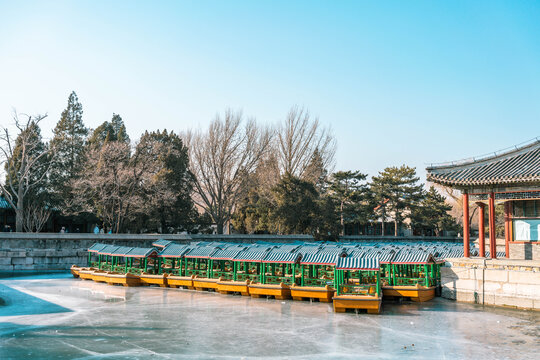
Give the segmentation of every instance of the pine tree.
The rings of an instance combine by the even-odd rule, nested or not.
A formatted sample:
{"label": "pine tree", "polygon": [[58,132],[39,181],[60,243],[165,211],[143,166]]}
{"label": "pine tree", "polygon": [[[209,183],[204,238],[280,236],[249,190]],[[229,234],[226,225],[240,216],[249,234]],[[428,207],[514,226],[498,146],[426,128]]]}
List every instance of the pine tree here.
{"label": "pine tree", "polygon": [[89,146],[94,147],[102,147],[106,142],[115,141],[125,143],[129,143],[130,139],[127,133],[125,125],[120,115],[112,113],[114,114],[110,122],[106,121],[96,128],[92,133],[88,140]]}
{"label": "pine tree", "polygon": [[76,93],[72,92],[69,97],[66,109],[62,112],[61,117],[56,126],[53,132],[53,137],[50,143],[51,148],[55,151],[55,156],[52,161],[49,179],[52,199],[56,207],[65,208],[65,200],[69,199],[71,190],[70,182],[78,177],[83,167],[86,139],[88,134],[88,130],[84,125],[82,118],[83,111],[82,106],[79,102]]}
{"label": "pine tree", "polygon": [[394,225],[394,232],[395,236],[399,235],[398,230],[400,224],[409,216],[405,213],[410,213],[414,208],[422,197],[422,185],[418,183],[419,179],[416,175],[415,169],[404,165],[400,167],[389,167],[380,172],[378,176],[374,176],[370,185],[375,201],[381,205],[382,221],[388,216],[393,217]]}
{"label": "pine tree", "polygon": [[345,228],[345,224],[350,223],[366,223],[368,220],[368,214],[369,202],[367,198],[367,186],[364,182],[367,176],[357,171],[341,171],[333,174],[329,182],[328,192],[336,201],[339,207],[341,230],[341,234],[344,235]]}
{"label": "pine tree", "polygon": [[170,229],[179,230],[190,230],[197,214],[191,196],[193,189],[193,180],[189,170],[189,163],[187,149],[182,140],[176,133],[164,131],[145,132],[141,138],[136,148],[134,160],[146,168],[142,175],[140,195],[143,199],[135,204],[139,226],[153,229],[160,228],[163,233]]}
{"label": "pine tree", "polygon": [[457,225],[453,217],[448,213],[452,209],[451,205],[447,204],[445,197],[438,193],[432,185],[429,190],[424,195],[422,199],[419,203],[413,210],[411,214],[411,226],[424,235],[426,231],[433,231],[437,234],[439,234],[444,230],[456,230]]}

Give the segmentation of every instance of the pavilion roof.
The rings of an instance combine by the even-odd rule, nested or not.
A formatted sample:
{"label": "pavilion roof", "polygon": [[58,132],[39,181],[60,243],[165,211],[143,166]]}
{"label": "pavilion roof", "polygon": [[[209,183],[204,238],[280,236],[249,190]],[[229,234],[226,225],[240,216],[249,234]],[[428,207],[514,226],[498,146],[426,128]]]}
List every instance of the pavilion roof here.
{"label": "pavilion roof", "polygon": [[453,186],[462,186],[505,185],[536,183],[540,183],[540,139],[536,138],[531,144],[521,147],[517,147],[512,150],[479,159],[473,159],[436,166],[431,166],[427,168],[427,180],[438,184]]}

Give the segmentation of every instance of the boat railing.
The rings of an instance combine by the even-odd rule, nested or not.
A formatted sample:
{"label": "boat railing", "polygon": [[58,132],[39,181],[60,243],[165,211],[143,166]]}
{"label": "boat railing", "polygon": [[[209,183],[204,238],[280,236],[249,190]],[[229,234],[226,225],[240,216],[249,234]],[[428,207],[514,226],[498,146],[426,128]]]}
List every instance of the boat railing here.
{"label": "boat railing", "polygon": [[339,284],[339,294],[346,295],[357,295],[372,296],[376,296],[377,292],[377,284],[361,284],[357,285],[351,284]]}
{"label": "boat railing", "polygon": [[253,280],[251,281],[255,280],[255,281],[259,280],[260,276],[261,275],[254,274],[238,273],[237,275],[237,279],[238,281]]}
{"label": "boat railing", "polygon": [[421,285],[425,285],[425,278],[421,278],[415,277],[411,278],[401,277],[398,277],[394,278],[394,285],[399,286],[410,286]]}
{"label": "boat railing", "polygon": [[219,271],[215,271],[214,269],[213,273],[213,277],[216,278],[221,278],[225,280],[231,280],[234,278],[234,274],[231,272]]}
{"label": "boat railing", "polygon": [[286,277],[274,275],[266,275],[265,278],[267,284],[276,284],[283,283],[288,285],[292,285],[293,282],[292,277]]}
{"label": "boat railing", "polygon": [[187,271],[186,269],[187,276],[196,275],[202,277],[207,277],[207,273],[209,273],[205,270],[195,269],[188,269]]}
{"label": "boat railing", "polygon": [[323,279],[315,278],[317,279],[311,278],[304,278],[304,286],[316,286],[323,287],[327,285],[333,286],[333,279]]}

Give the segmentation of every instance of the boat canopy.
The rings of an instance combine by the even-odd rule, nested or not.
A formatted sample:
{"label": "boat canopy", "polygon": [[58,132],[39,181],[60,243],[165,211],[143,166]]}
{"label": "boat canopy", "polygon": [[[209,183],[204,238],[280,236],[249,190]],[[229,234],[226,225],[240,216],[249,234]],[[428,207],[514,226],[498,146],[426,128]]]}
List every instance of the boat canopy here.
{"label": "boat canopy", "polygon": [[192,249],[189,245],[172,243],[167,246],[160,252],[158,256],[160,257],[169,258],[179,258],[183,256],[184,254]]}
{"label": "boat canopy", "polygon": [[267,255],[270,250],[274,248],[273,246],[252,246],[240,252],[235,256],[233,260],[236,261],[257,262],[261,262]]}
{"label": "boat canopy", "polygon": [[241,245],[236,245],[235,243],[235,245],[227,247],[223,249],[219,249],[214,253],[212,254],[211,258],[215,260],[232,260],[242,251],[248,248],[248,247]]}
{"label": "boat canopy", "polygon": [[111,245],[99,243],[95,243],[87,250],[90,252],[96,252],[96,253],[103,249],[105,247]]}
{"label": "boat canopy", "polygon": [[212,245],[208,246],[198,246],[193,248],[183,256],[186,258],[196,258],[207,259],[211,257],[211,255],[221,248],[216,245]]}
{"label": "boat canopy", "polygon": [[288,263],[293,264],[299,262],[303,254],[296,252],[291,252],[281,251],[281,248],[277,248],[268,253],[266,257],[261,261],[267,263]]}
{"label": "boat canopy", "polygon": [[380,271],[380,264],[378,258],[359,258],[345,257],[341,257],[337,259],[336,270],[357,270],[376,271]]}
{"label": "boat canopy", "polygon": [[412,251],[408,251],[400,250],[391,261],[392,264],[423,264],[434,263],[435,259],[431,253],[420,250]]}
{"label": "boat canopy", "polygon": [[304,255],[304,257],[300,260],[300,264],[307,265],[335,265],[338,257],[346,256],[345,250],[341,248],[337,248],[327,249],[323,248],[316,253],[312,253]]}
{"label": "boat canopy", "polygon": [[152,246],[160,248],[164,248],[173,243],[172,241],[163,239],[160,239],[152,243]]}

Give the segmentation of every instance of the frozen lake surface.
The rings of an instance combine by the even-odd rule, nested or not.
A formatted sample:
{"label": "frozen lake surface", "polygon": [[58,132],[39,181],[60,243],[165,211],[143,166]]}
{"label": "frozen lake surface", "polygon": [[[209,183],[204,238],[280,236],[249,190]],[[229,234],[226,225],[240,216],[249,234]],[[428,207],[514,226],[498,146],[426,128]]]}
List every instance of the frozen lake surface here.
{"label": "frozen lake surface", "polygon": [[174,289],[117,287],[72,278],[70,274],[46,274],[22,277],[0,279],[0,359],[45,358],[112,358],[116,359],[153,358],[266,358],[334,359],[339,358],[364,359],[537,359],[540,352],[540,317],[539,313],[455,303],[438,298],[426,304],[384,304],[380,316],[354,313],[334,314],[330,304],[260,299]]}

